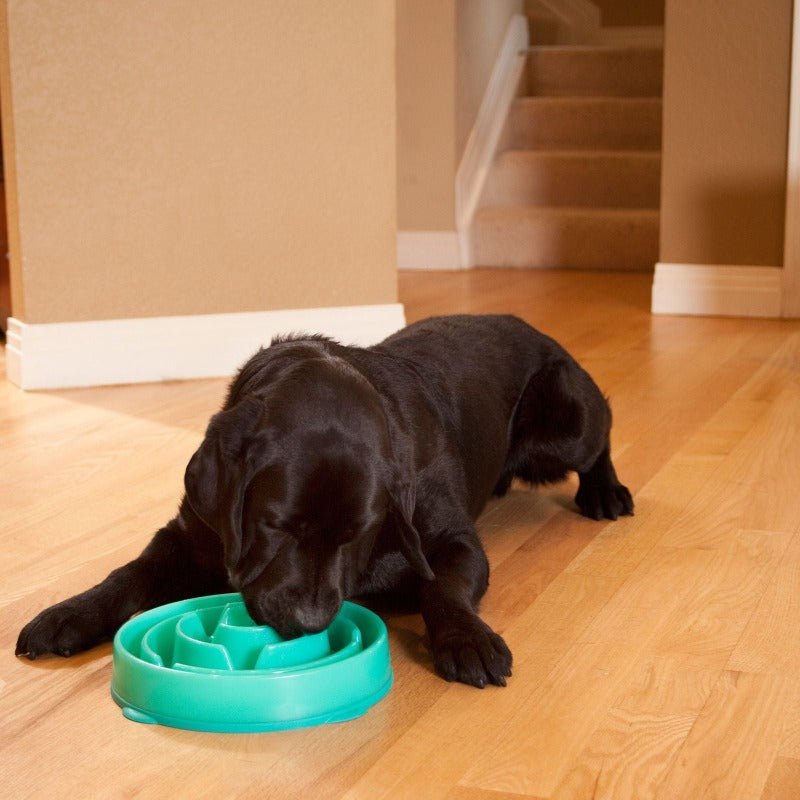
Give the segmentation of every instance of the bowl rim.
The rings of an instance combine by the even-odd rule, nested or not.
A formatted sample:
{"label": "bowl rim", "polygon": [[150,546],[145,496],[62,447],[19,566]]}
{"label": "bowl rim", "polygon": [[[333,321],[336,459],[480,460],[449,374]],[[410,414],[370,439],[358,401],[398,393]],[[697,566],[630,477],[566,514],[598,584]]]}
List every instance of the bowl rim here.
{"label": "bowl rim", "polygon": [[157,624],[180,614],[170,614],[173,609],[178,613],[183,606],[186,613],[202,608],[223,607],[231,603],[244,602],[240,593],[233,592],[189,598],[158,606],[140,613],[126,621],[118,630],[113,639],[113,662],[122,659],[139,669],[157,672],[164,672],[171,676],[179,676],[196,680],[202,677],[228,679],[290,679],[296,676],[306,676],[317,671],[328,669],[337,664],[345,664],[368,657],[376,650],[384,646],[388,639],[388,631],[385,623],[379,615],[362,605],[348,600],[344,601],[335,618],[341,614],[355,609],[376,624],[378,632],[373,641],[351,656],[341,661],[313,666],[313,662],[306,668],[281,671],[281,668],[267,669],[243,669],[201,668],[197,670],[183,670],[147,661],[127,648],[121,640],[138,622],[150,616],[159,617],[152,624]]}

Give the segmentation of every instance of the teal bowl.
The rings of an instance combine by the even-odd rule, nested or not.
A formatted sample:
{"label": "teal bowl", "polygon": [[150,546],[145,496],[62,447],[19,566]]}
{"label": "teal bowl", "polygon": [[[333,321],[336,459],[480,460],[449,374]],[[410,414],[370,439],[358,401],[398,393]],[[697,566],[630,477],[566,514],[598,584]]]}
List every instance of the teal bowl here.
{"label": "teal bowl", "polygon": [[239,594],[222,594],[181,601],[143,612],[122,626],[114,639],[111,693],[127,718],[144,723],[155,723],[184,729],[220,732],[251,732],[274,731],[349,720],[362,715],[388,693],[393,681],[386,626],[377,614],[347,601],[326,630],[285,641],[271,627],[259,626],[251,619]]}

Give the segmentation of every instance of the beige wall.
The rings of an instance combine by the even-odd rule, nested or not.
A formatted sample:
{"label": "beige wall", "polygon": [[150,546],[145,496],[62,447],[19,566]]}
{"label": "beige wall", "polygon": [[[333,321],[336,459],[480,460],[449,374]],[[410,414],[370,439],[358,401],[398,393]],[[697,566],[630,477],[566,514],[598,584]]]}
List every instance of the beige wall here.
{"label": "beige wall", "polygon": [[[590,0],[593,4],[599,8],[601,13],[601,25],[606,26],[660,26],[664,24],[664,16],[665,0]],[[684,1],[684,5],[690,6],[691,4]]]}
{"label": "beige wall", "polygon": [[455,229],[455,176],[511,16],[522,11],[523,0],[397,0],[397,92],[398,126],[397,156],[398,166],[398,229],[403,230],[438,231]]}
{"label": "beige wall", "polygon": [[454,181],[455,177],[455,0],[396,0],[397,22],[396,64],[397,80],[397,180],[398,230],[453,230],[455,223]]}
{"label": "beige wall", "polygon": [[219,0],[38,0],[7,0],[8,52],[3,71],[3,118],[6,155],[15,185],[14,208],[10,208],[16,315],[28,322],[59,321],[394,302],[396,298],[395,245],[395,165],[394,4],[369,0],[249,0],[230,4]]}
{"label": "beige wall", "polygon": [[666,9],[664,118],[660,261],[665,262],[781,266],[783,249],[790,43],[792,0],[773,0],[756,6],[748,0],[694,0],[668,0]]}

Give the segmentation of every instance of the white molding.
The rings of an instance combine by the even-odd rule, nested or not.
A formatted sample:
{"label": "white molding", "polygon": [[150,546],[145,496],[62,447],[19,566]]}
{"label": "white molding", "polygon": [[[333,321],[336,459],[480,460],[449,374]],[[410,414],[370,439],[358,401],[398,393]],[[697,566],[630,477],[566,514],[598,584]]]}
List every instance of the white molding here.
{"label": "white molding", "polygon": [[460,262],[463,267],[472,266],[467,240],[467,234],[487,176],[491,167],[509,110],[515,97],[526,59],[525,51],[529,43],[528,21],[526,15],[516,14],[511,19],[497,57],[473,127],[469,135],[456,175],[455,187],[456,223],[460,248]]}
{"label": "white molding", "polygon": [[781,286],[783,270],[779,267],[710,265],[691,264],[657,263],[652,289],[652,314],[673,314],[750,317],[779,317],[781,313]]}
{"label": "white molding", "polygon": [[800,0],[795,0],[793,14],[792,55],[790,77],[790,98],[787,167],[787,187],[786,194],[782,314],[786,317],[800,317]]}
{"label": "white molding", "polygon": [[261,346],[266,346],[276,334],[295,332],[323,333],[348,344],[366,345],[375,344],[405,325],[404,311],[401,303],[342,307],[182,316],[31,324],[10,317],[6,350],[7,378],[24,389],[47,389],[229,376]]}
{"label": "white molding", "polygon": [[458,234],[457,231],[397,231],[397,263],[398,269],[409,270],[451,270],[460,269],[462,265],[460,257]]}

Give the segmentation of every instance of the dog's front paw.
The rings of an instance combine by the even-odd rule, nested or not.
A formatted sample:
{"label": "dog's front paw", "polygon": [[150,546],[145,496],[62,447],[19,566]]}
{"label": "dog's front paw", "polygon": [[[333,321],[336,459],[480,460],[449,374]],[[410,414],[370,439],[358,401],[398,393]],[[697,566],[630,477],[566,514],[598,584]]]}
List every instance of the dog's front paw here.
{"label": "dog's front paw", "polygon": [[505,686],[507,677],[511,676],[512,654],[502,637],[493,631],[476,616],[471,619],[438,634],[432,643],[436,668],[440,675],[449,681],[457,681],[481,688],[489,684]]}
{"label": "dog's front paw", "polygon": [[575,500],[581,514],[592,519],[599,520],[604,518],[615,520],[620,516],[633,514],[634,504],[629,490],[623,485],[617,482],[612,483],[596,484],[582,481],[576,495]]}
{"label": "dog's front paw", "polygon": [[87,649],[106,639],[104,627],[95,609],[71,600],[66,600],[43,611],[23,628],[19,635],[15,651],[16,656],[23,655],[32,660],[43,654],[50,653],[66,657]]}

